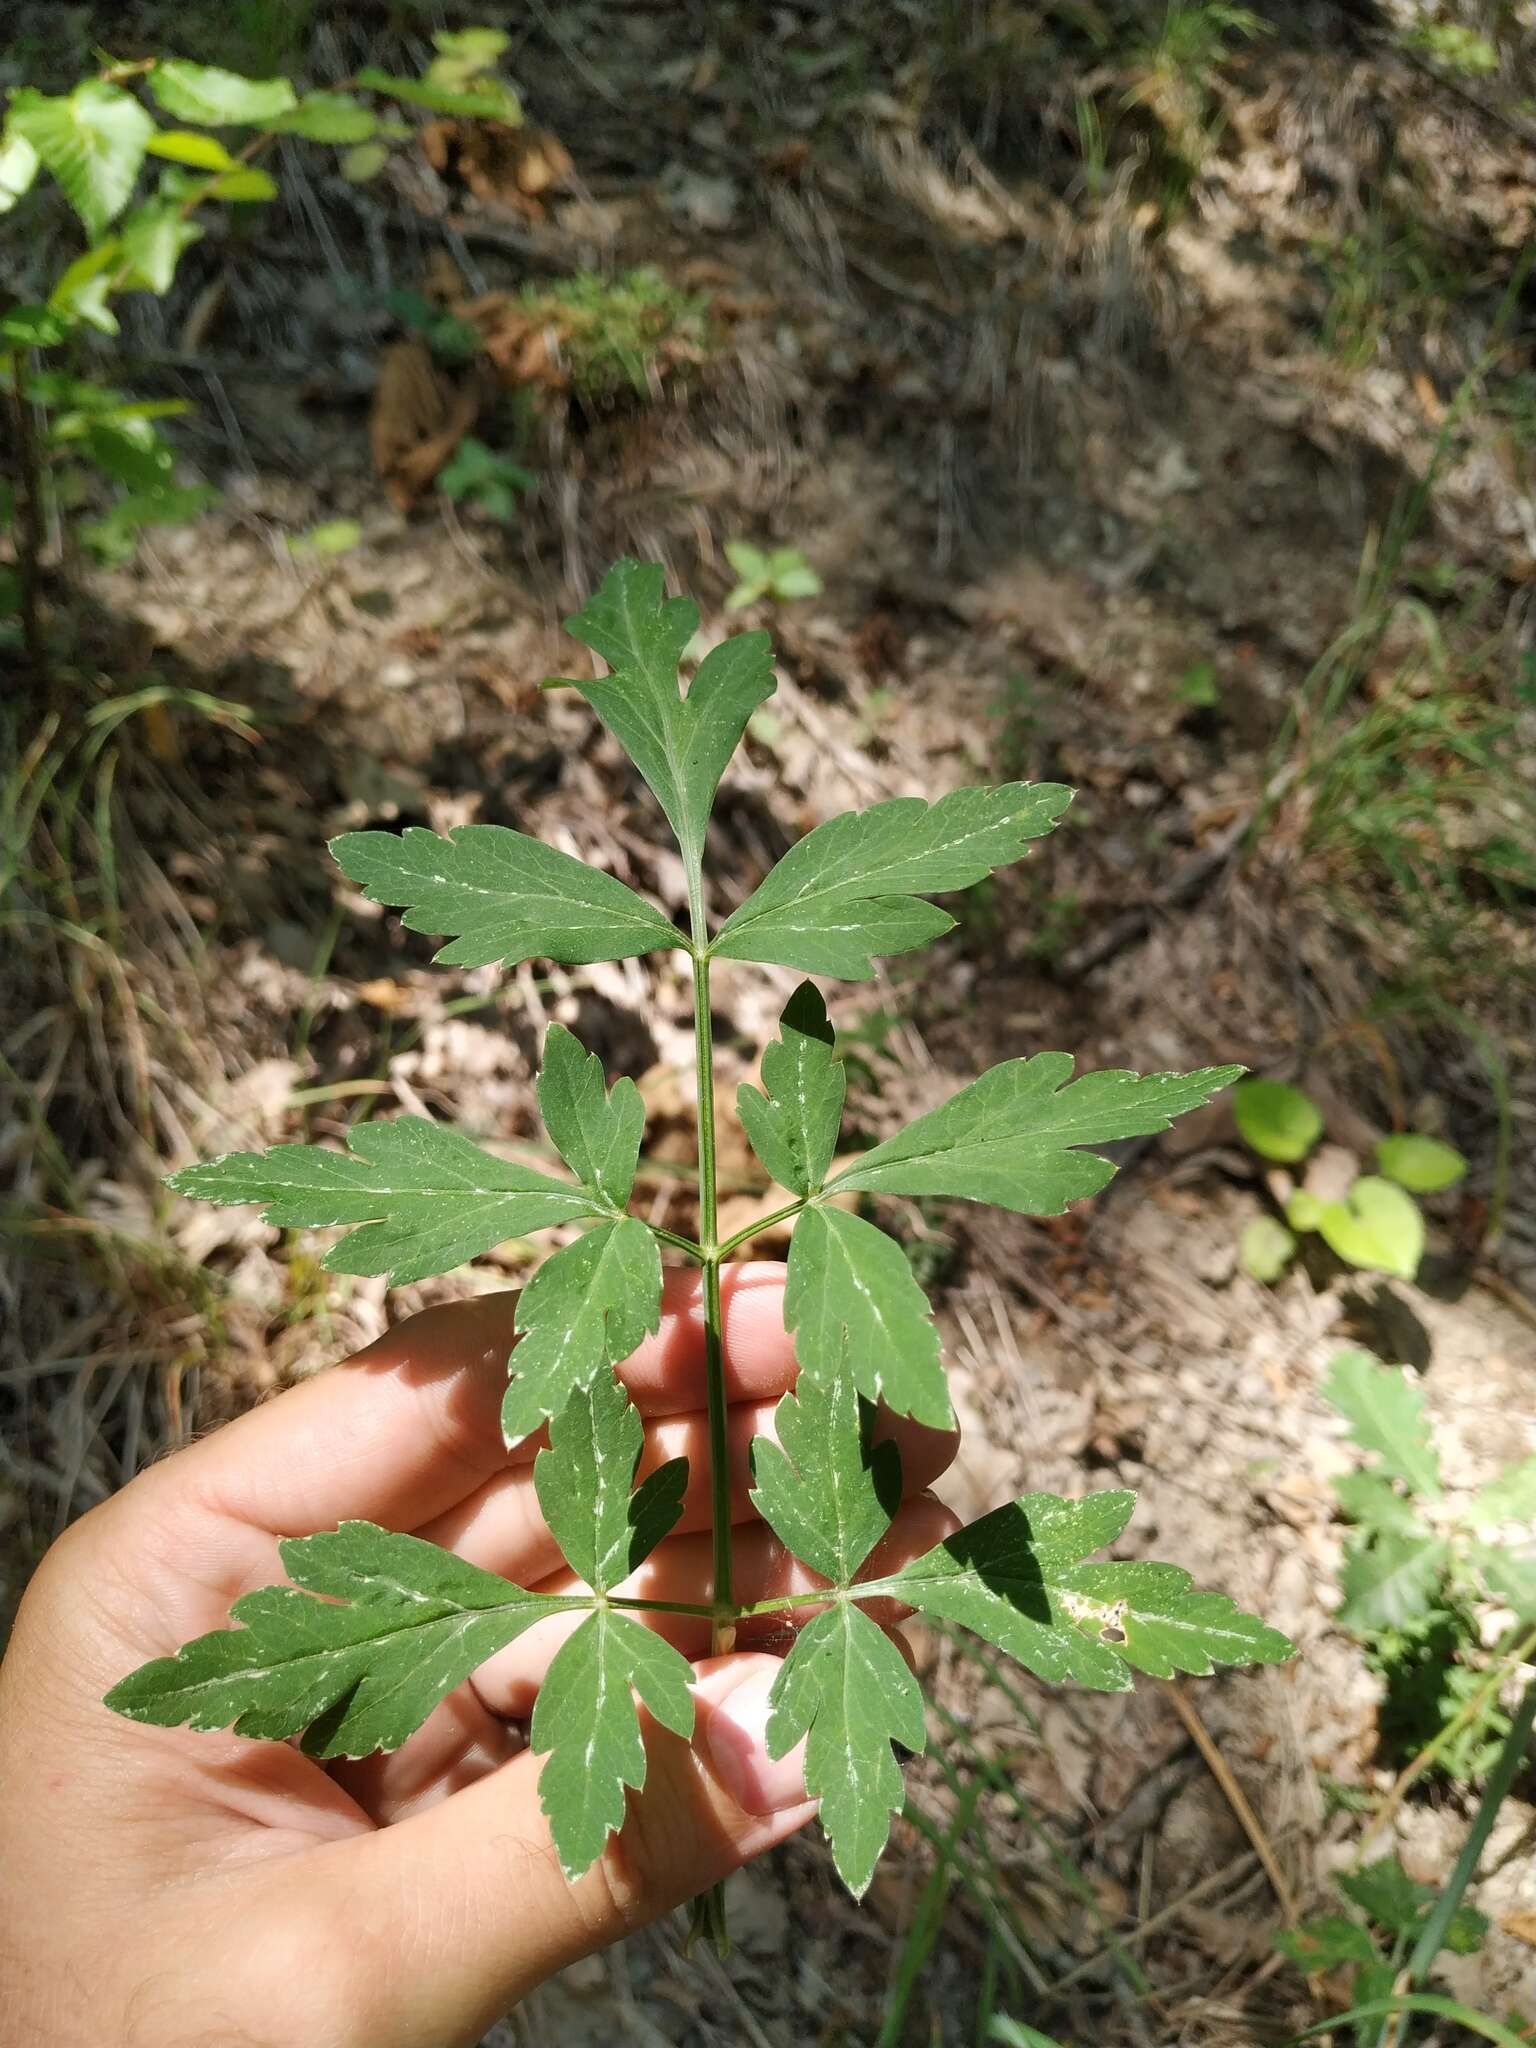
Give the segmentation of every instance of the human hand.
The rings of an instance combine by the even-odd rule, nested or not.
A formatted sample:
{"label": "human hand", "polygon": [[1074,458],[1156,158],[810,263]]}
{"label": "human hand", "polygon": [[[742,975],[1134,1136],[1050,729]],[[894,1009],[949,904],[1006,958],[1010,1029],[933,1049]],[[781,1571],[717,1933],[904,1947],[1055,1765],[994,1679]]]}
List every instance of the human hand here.
{"label": "human hand", "polygon": [[[23,1602],[0,1677],[0,2037],[35,2048],[461,2048],[553,1971],[650,1921],[793,1833],[811,1816],[797,1755],[771,1763],[763,1738],[776,1659],[751,1646],[813,1610],[769,1617],[728,1657],[708,1658],[707,1624],[685,1616],[648,1615],[696,1664],[697,1731],[691,1746],[641,1717],[649,1762],[646,1784],[600,1862],[573,1886],[561,1875],[537,1796],[538,1765],[518,1731],[570,1620],[557,1616],[528,1631],[446,1699],[396,1754],[323,1767],[290,1746],[136,1724],[109,1713],[101,1695],[129,1670],[224,1622],[237,1596],[282,1577],[276,1542],[362,1517],[430,1539],[524,1586],[566,1592],[574,1583],[537,1508],[531,1466],[540,1438],[505,1453],[498,1423],[517,1297],[509,1293],[425,1311],[357,1355],[148,1470],[69,1530],[44,1559]],[[619,1370],[646,1423],[643,1473],[680,1454],[691,1464],[684,1517],[625,1589],[640,1597],[706,1603],[710,1597],[709,1458],[698,1276],[669,1273],[661,1329]],[[735,1591],[744,1604],[818,1585],[750,1509],[747,1451],[795,1374],[782,1310],[782,1266],[726,1269],[724,1337],[735,1514]],[[891,1571],[950,1533],[954,1518],[921,1489],[950,1462],[952,1437],[883,1415],[876,1431],[899,1441],[908,1495],[865,1575]]]}

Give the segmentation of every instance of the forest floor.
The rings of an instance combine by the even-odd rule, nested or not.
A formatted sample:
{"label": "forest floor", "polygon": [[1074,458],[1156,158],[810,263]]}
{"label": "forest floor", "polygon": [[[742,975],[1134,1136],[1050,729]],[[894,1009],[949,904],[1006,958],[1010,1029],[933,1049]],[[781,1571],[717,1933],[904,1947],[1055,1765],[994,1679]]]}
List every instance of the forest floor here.
{"label": "forest floor", "polygon": [[[734,1881],[728,1969],[661,1928],[547,1986],[504,2030],[527,2043],[971,2042],[987,2000],[1067,2042],[1277,2043],[1343,2006],[1342,1986],[1280,1961],[1271,1938],[1295,1913],[1329,1909],[1329,1876],[1396,1849],[1414,1879],[1443,1883],[1471,1820],[1477,1787],[1430,1770],[1396,1803],[1393,1781],[1438,1724],[1385,1731],[1380,1670],[1335,1620],[1344,1530],[1329,1480],[1358,1460],[1319,1384],[1347,1342],[1417,1374],[1455,1495],[1536,1446],[1532,582],[1536,575],[1534,304],[1519,260],[1536,224],[1536,133],[1516,81],[1448,75],[1385,12],[1317,3],[1253,42],[1217,26],[1193,58],[1158,43],[1162,9],[486,4],[463,17],[515,28],[507,67],[574,167],[542,194],[414,161],[357,188],[284,149],[282,210],[192,252],[179,292],[124,327],[134,387],[197,400],[182,445],[222,504],[83,582],[64,630],[101,698],[168,684],[172,695],[114,729],[110,802],[80,818],[78,848],[117,874],[109,963],[60,936],[30,944],[3,1018],[30,1276],[8,1290],[0,1508],[11,1597],[42,1543],[158,1448],[343,1355],[419,1305],[521,1279],[535,1250],[513,1245],[450,1278],[394,1291],[321,1273],[318,1240],[167,1200],[158,1176],[212,1149],[339,1136],[358,1114],[431,1113],[493,1142],[535,1139],[534,1048],[555,1017],[646,1093],[652,1215],[688,1213],[690,990],[676,960],[516,973],[428,969],[431,946],[343,888],[322,842],[361,824],[513,822],[677,905],[682,875],[654,805],[581,703],[537,686],[573,659],[558,625],[620,552],[662,561],[722,633],[729,539],[802,549],[824,592],[741,614],[774,633],[780,681],[727,785],[708,849],[724,911],[815,821],[852,805],[1020,775],[1079,789],[1063,829],[956,907],[962,927],[923,961],[829,993],[850,1057],[852,1126],[876,1138],[995,1060],[1062,1045],[1091,1067],[1179,1068],[1229,1060],[1303,1086],[1324,1111],[1336,1173],[1396,1128],[1439,1132],[1472,1162],[1461,1186],[1429,1201],[1431,1250],[1416,1285],[1309,1259],[1265,1287],[1241,1269],[1237,1241],[1273,1192],[1222,1106],[1126,1153],[1109,1193],[1050,1224],[951,1206],[889,1214],[939,1308],[966,1444],[940,1491],[971,1515],[1024,1488],[1135,1487],[1129,1547],[1181,1562],[1296,1638],[1292,1665],[1101,1700],[994,1677],[948,1637],[922,1636],[954,1766],[913,1765],[910,1809],[865,1906],[849,1907],[809,1838]],[[478,438],[535,473],[509,524],[429,491],[387,497],[369,455],[425,438],[480,371],[427,349],[421,319],[545,281],[645,265],[704,303],[703,323],[615,399],[584,399],[498,302],[520,390],[476,391]],[[1495,1928],[1441,1974],[1469,2004],[1536,2021],[1536,1805],[1506,1803],[1472,1895]],[[227,26],[138,0],[111,8],[19,6],[10,71],[69,65],[59,27],[128,55],[162,46],[237,66]],[[727,963],[714,988],[732,1213],[751,1214],[752,1162],[729,1108],[796,977]],[[422,48],[384,8],[307,8],[294,66],[320,84]],[[934,1884],[934,1850],[975,1772],[990,1782]],[[361,531],[338,555],[294,552],[288,539],[345,518]],[[1458,1656],[1482,1670],[1510,1617],[1488,1610]],[[414,416],[399,395],[403,362],[430,380]]]}

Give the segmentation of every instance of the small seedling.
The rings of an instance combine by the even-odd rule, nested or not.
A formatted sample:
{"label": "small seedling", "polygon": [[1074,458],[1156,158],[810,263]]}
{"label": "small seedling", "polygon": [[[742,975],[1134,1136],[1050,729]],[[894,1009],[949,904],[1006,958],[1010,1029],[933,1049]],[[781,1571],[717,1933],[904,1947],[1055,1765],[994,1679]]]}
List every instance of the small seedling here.
{"label": "small seedling", "polygon": [[290,536],[287,543],[290,553],[297,558],[331,558],[350,552],[362,542],[362,528],[358,521],[348,519],[338,519],[317,525],[301,534]]}
{"label": "small seedling", "polygon": [[[1414,1279],[1425,1245],[1425,1222],[1413,1194],[1439,1192],[1455,1184],[1466,1172],[1465,1158],[1442,1140],[1405,1132],[1382,1139],[1375,1146],[1380,1173],[1359,1175],[1338,1199],[1323,1200],[1303,1186],[1294,1189],[1284,1200],[1284,1222],[1266,1214],[1254,1219],[1244,1230],[1239,1255],[1245,1270],[1256,1280],[1270,1284],[1282,1274],[1298,1250],[1297,1233],[1317,1232],[1338,1257],[1354,1268]],[[1324,1134],[1323,1118],[1311,1100],[1298,1089],[1267,1079],[1244,1080],[1234,1091],[1234,1113],[1241,1137],[1262,1158],[1287,1167],[1302,1163]]]}
{"label": "small seedling", "polygon": [[510,525],[516,520],[518,496],[536,488],[537,478],[519,464],[493,450],[473,436],[466,436],[437,478],[438,487],[453,502],[465,502],[500,523]]}
{"label": "small seedling", "polygon": [[788,547],[766,551],[749,542],[738,540],[725,543],[724,551],[739,580],[725,600],[726,611],[737,611],[766,598],[775,602],[792,601],[820,595],[824,584],[799,549]]}
{"label": "small seedling", "polygon": [[[613,1082],[559,1023],[546,1032],[538,1103],[568,1179],[495,1157],[452,1128],[415,1116],[356,1125],[346,1151],[295,1145],[228,1155],[171,1176],[184,1196],[259,1205],[279,1228],[346,1227],[324,1262],[333,1271],[419,1282],[532,1230],[591,1225],[543,1263],[521,1294],[501,1427],[510,1446],[549,1426],[533,1475],[542,1513],[583,1588],[563,1595],[525,1590],[428,1542],[358,1521],[281,1545],[289,1583],[244,1595],[222,1628],[123,1678],[108,1703],[134,1720],[293,1740],[318,1759],[398,1749],[450,1691],[537,1621],[561,1613],[577,1624],[549,1667],[530,1728],[555,1847],[573,1879],[599,1857],[647,1772],[635,1702],[684,1739],[695,1727],[690,1664],[648,1626],[633,1576],[680,1516],[687,1467],[678,1459],[635,1486],[642,1426],[614,1370],[660,1324],[663,1248],[701,1267],[712,1463],[713,1583],[700,1606],[723,1650],[745,1614],[771,1611],[802,1623],[773,1685],[767,1742],[775,1758],[807,1739],[806,1776],[843,1881],[864,1892],[904,1794],[894,1745],[921,1751],[926,1726],[919,1681],[866,1606],[881,1597],[977,1632],[1046,1680],[1124,1692],[1136,1670],[1163,1677],[1287,1658],[1287,1639],[1169,1563],[1088,1561],[1124,1530],[1134,1496],[1109,1490],[1072,1501],[1037,1492],[1005,1504],[898,1570],[869,1566],[900,1498],[900,1463],[877,1406],[943,1428],[954,1420],[936,1326],[899,1243],[838,1197],[987,1201],[1019,1214],[1054,1215],[1108,1183],[1114,1164],[1090,1148],[1160,1131],[1237,1078],[1234,1066],[1189,1074],[1074,1073],[1071,1055],[1049,1051],[1009,1060],[834,1172],[846,1082],[822,995],[808,979],[792,995],[739,1116],[784,1205],[730,1238],[718,1231],[710,974],[717,958],[868,981],[878,956],[917,950],[954,924],[928,897],[970,886],[1053,828],[1071,791],[1022,783],[886,802],[816,826],[721,923],[710,920],[704,865],[706,830],[719,783],[753,712],[775,688],[767,634],[741,634],[712,649],[681,696],[678,664],[700,621],[693,602],[665,597],[662,568],[624,561],[567,627],[609,671],[574,683],[648,782],[680,846],[690,911],[686,931],[617,879],[516,831],[492,825],[345,833],[331,848],[346,878],[415,929],[448,935],[440,961],[471,968],[543,958],[571,965],[673,951],[690,961],[695,993],[699,1192],[696,1240],[628,1212],[646,1116],[634,1082]],[[819,1588],[744,1606],[734,1591],[720,1269],[759,1230],[793,1219],[784,1304],[800,1375],[753,1451],[754,1505]]]}
{"label": "small seedling", "polygon": [[[1440,1896],[1436,1888],[1414,1881],[1393,1854],[1355,1871],[1337,1874],[1334,1881],[1339,1894],[1356,1912],[1322,1915],[1275,1934],[1275,1947],[1308,1976],[1350,1970],[1350,2005],[1362,2008],[1390,1995]],[[1489,1921],[1475,1909],[1462,1903],[1452,1915],[1443,1935],[1442,1951],[1461,1956],[1477,1953],[1489,1929]],[[1379,2024],[1362,2035],[1368,2041],[1379,2039]]]}

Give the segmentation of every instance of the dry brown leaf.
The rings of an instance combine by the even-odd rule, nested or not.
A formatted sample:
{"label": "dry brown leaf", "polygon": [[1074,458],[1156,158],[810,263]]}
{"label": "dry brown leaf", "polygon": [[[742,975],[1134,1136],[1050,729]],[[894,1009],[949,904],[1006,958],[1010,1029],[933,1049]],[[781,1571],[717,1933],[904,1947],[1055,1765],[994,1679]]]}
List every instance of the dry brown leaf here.
{"label": "dry brown leaf", "polygon": [[428,487],[476,421],[484,394],[482,379],[477,371],[458,384],[435,367],[425,342],[418,336],[391,344],[383,356],[370,421],[370,439],[374,465],[391,498],[401,510],[408,510]]}
{"label": "dry brown leaf", "polygon": [[512,128],[497,122],[442,119],[427,123],[419,133],[419,143],[430,164],[446,179],[461,182],[484,204],[537,220],[544,214],[543,195],[566,188],[574,172],[574,161],[557,137],[547,130],[529,127]]}
{"label": "dry brown leaf", "polygon": [[1527,1910],[1510,1914],[1499,1921],[1500,1930],[1528,1946],[1536,1948],[1536,1912]]}

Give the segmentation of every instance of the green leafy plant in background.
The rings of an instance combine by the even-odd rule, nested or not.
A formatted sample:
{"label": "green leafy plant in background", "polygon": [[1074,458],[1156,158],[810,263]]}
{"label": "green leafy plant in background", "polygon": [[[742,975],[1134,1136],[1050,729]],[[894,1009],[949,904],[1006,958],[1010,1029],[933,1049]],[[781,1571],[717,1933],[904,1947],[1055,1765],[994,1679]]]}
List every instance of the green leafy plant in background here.
{"label": "green leafy plant in background", "polygon": [[518,497],[536,489],[537,477],[516,462],[495,451],[474,436],[465,436],[437,478],[437,487],[451,502],[467,504],[499,523],[509,525],[516,520]]}
{"label": "green leafy plant in background", "polygon": [[[1389,1753],[1413,1755],[1433,1743],[1433,1762],[1453,1780],[1476,1780],[1485,1774],[1510,1724],[1499,1702],[1499,1679],[1536,1645],[1536,1549],[1530,1525],[1536,1516],[1536,1454],[1510,1465],[1461,1503],[1448,1500],[1420,1388],[1405,1369],[1382,1365],[1365,1352],[1350,1349],[1333,1359],[1322,1395],[1348,1422],[1350,1436],[1372,1462],[1333,1481],[1341,1510],[1352,1526],[1344,1557],[1339,1622],[1360,1637],[1386,1688],[1380,1731]],[[1493,1608],[1509,1609],[1515,1618],[1508,1641],[1490,1669],[1480,1650],[1482,1618]]]}
{"label": "green leafy plant in background", "polygon": [[1485,77],[1497,73],[1500,63],[1498,46],[1486,36],[1464,24],[1448,22],[1419,22],[1404,36],[1405,44],[1445,70],[1463,77]]}
{"label": "green leafy plant in background", "polygon": [[[85,232],[88,247],[65,266],[41,304],[14,305],[0,315],[0,374],[9,400],[18,489],[1,509],[13,533],[16,570],[0,577],[0,612],[19,621],[31,668],[45,676],[50,668],[40,603],[46,532],[60,513],[65,531],[107,561],[127,557],[145,528],[193,519],[217,495],[205,484],[180,482],[176,454],[159,425],[187,409],[181,402],[136,399],[86,371],[85,358],[119,339],[116,302],[126,294],[170,292],[182,260],[224,209],[264,205],[278,196],[278,184],[262,162],[284,138],[336,148],[350,175],[382,169],[390,145],[413,133],[358,95],[513,125],[522,119],[516,95],[493,69],[510,41],[499,29],[468,29],[435,35],[435,55],[419,81],[366,70],[342,88],[303,93],[286,77],[256,78],[174,57],[112,64],[58,96],[21,86],[10,91],[0,135],[0,215],[16,213],[10,232],[29,231],[26,208],[45,177],[59,187]],[[107,509],[94,518],[77,516],[106,489]]]}
{"label": "green leafy plant in background", "polygon": [[776,602],[793,601],[821,594],[823,582],[798,548],[787,547],[766,551],[747,541],[737,540],[725,543],[725,554],[739,580],[725,600],[727,611],[737,611],[766,598]]}
{"label": "green leafy plant in background", "polygon": [[[561,1025],[548,1029],[537,1096],[565,1178],[496,1157],[453,1129],[415,1116],[354,1127],[346,1151],[289,1145],[186,1167],[170,1183],[191,1198],[260,1205],[275,1226],[346,1229],[325,1256],[330,1271],[420,1280],[541,1227],[585,1224],[521,1292],[502,1426],[509,1444],[550,1426],[533,1472],[545,1517],[585,1590],[555,1599],[526,1592],[418,1540],[359,1523],[283,1546],[290,1583],[245,1595],[223,1628],[124,1678],[108,1701],[133,1719],[293,1739],[321,1758],[395,1749],[491,1653],[554,1611],[580,1618],[550,1670],[531,1729],[555,1846],[572,1877],[598,1857],[645,1771],[634,1700],[682,1736],[694,1725],[689,1665],[643,1625],[632,1576],[678,1517],[684,1473],[674,1465],[633,1487],[639,1424],[613,1371],[659,1323],[663,1249],[702,1269],[711,1459],[713,1586],[702,1613],[725,1649],[744,1614],[798,1610],[801,1626],[772,1690],[768,1747],[781,1757],[801,1739],[838,1870],[856,1895],[866,1889],[904,1791],[895,1751],[925,1745],[919,1683],[865,1604],[878,1596],[981,1635],[1048,1681],[1122,1692],[1138,1670],[1161,1677],[1286,1658],[1287,1640],[1172,1564],[1091,1561],[1122,1534],[1134,1502],[1124,1491],[1067,1500],[1036,1492],[1005,1504],[896,1571],[871,1564],[900,1496],[900,1465],[875,1405],[942,1427],[954,1419],[937,1330],[900,1246],[846,1197],[988,1201],[1020,1214],[1052,1215],[1105,1187],[1115,1168],[1094,1147],[1161,1130],[1237,1077],[1231,1066],[1184,1074],[1082,1073],[1059,1051],[1009,1060],[835,1171],[846,1081],[822,996],[809,980],[797,988],[739,1110],[756,1155],[786,1196],[779,1211],[726,1238],[718,1228],[710,976],[718,958],[867,981],[878,957],[923,947],[955,922],[928,899],[1018,859],[1063,813],[1070,791],[1027,782],[882,803],[809,831],[723,921],[711,920],[704,868],[705,833],[721,776],[774,680],[768,636],[744,633],[710,651],[682,696],[678,665],[700,621],[691,601],[665,597],[662,569],[621,561],[569,626],[608,672],[574,682],[652,789],[681,849],[690,912],[686,931],[618,880],[509,828],[348,832],[331,849],[346,877],[416,930],[444,935],[443,962],[513,967],[531,957],[578,964],[674,950],[690,960],[695,990],[699,1186],[696,1239],[628,1214],[645,1119],[634,1082],[613,1082]],[[753,1453],[756,1507],[820,1587],[745,1607],[735,1598],[721,1334],[721,1267],[763,1227],[794,1218],[784,1300],[800,1374]]]}
{"label": "green leafy plant in background", "polygon": [[[1341,1260],[1358,1269],[1415,1278],[1425,1245],[1425,1222],[1414,1195],[1443,1192],[1466,1174],[1466,1159],[1450,1145],[1424,1134],[1400,1133],[1376,1142],[1378,1173],[1358,1175],[1338,1199],[1323,1199],[1303,1186],[1291,1188],[1284,1201],[1284,1221],[1266,1214],[1252,1220],[1243,1233],[1239,1255],[1246,1271],[1266,1284],[1278,1279],[1298,1251],[1297,1233],[1316,1232]],[[1300,1165],[1325,1133],[1322,1115],[1303,1091],[1267,1078],[1243,1080],[1234,1091],[1233,1105],[1240,1136],[1262,1158],[1283,1167]]]}
{"label": "green leafy plant in background", "polygon": [[609,278],[589,270],[553,284],[528,285],[518,297],[524,315],[543,330],[577,397],[595,404],[609,403],[628,393],[643,399],[654,396],[664,375],[706,360],[715,345],[706,298],[677,288],[652,267],[642,266]]}

